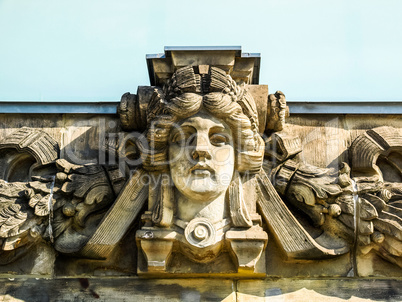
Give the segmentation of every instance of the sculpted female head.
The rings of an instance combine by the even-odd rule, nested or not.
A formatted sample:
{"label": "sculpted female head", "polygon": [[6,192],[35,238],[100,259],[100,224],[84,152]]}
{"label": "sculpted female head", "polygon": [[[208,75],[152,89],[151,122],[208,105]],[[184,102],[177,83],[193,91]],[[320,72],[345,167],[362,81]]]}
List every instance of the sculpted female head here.
{"label": "sculpted female head", "polygon": [[231,181],[233,176],[235,159],[232,132],[229,126],[223,121],[216,118],[204,110],[202,110],[196,114],[183,120],[175,126],[170,135],[168,152],[170,171],[173,182],[180,193],[189,198],[197,200],[213,199],[225,192]]}
{"label": "sculpted female head", "polygon": [[258,133],[258,122],[257,113],[253,98],[244,88],[237,85],[230,76],[220,69],[212,67],[204,74],[197,73],[197,68],[190,66],[177,70],[164,88],[163,93],[154,92],[147,111],[148,121],[148,128],[147,137],[150,148],[143,155],[144,168],[150,171],[169,171],[175,186],[182,194],[192,199],[198,199],[213,198],[226,191],[232,179],[234,171],[255,173],[259,171],[262,163],[264,144]]}

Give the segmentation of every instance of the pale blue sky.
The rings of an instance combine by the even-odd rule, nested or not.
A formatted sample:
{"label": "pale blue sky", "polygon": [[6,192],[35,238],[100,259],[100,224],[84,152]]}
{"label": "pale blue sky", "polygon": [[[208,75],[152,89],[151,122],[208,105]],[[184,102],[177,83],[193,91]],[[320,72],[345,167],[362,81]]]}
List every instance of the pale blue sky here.
{"label": "pale blue sky", "polygon": [[155,0],[151,1],[107,0],[100,1],[68,0],[0,0],[0,100],[119,100],[122,94],[128,91],[135,93],[137,85],[149,85],[145,54],[162,53],[164,46],[192,46],[241,45],[244,52],[260,52],[262,57],[260,83],[269,85],[270,93],[281,89],[290,100],[402,100],[402,1],[339,0],[333,1],[313,0],[249,1],[188,1],[176,0],[167,1]]}

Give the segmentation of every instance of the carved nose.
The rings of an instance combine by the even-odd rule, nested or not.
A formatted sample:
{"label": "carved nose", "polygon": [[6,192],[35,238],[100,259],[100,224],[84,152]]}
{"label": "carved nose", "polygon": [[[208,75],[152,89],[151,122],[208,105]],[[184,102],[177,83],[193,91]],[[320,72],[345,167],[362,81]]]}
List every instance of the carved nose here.
{"label": "carved nose", "polygon": [[192,153],[192,157],[194,160],[197,159],[212,159],[211,154],[208,147],[209,147],[208,144],[209,144],[208,139],[200,135],[199,136],[197,135],[195,144],[194,149]]}
{"label": "carved nose", "polygon": [[211,159],[211,155],[209,151],[207,150],[203,150],[195,149],[192,154],[192,158],[195,160],[196,159]]}

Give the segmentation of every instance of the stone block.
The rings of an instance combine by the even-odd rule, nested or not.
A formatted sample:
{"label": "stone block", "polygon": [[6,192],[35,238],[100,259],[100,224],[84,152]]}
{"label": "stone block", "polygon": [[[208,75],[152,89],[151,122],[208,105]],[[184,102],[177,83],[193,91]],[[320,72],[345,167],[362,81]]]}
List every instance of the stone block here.
{"label": "stone block", "polygon": [[0,279],[0,301],[113,301],[117,302],[130,301],[186,301],[190,302],[197,301],[222,301],[227,302],[236,301],[235,285],[234,281],[228,280],[220,280],[217,282],[213,279],[198,279],[186,280],[176,279],[164,280],[129,278],[93,278],[85,279],[70,278],[66,279],[55,279],[51,280],[41,279]]}
{"label": "stone block", "polygon": [[333,279],[326,279],[322,280],[316,279],[288,279],[283,279],[247,280],[239,280],[237,286],[237,301],[241,302],[250,301],[271,301],[302,302],[343,301],[374,301],[378,300],[385,301],[398,301],[401,299],[402,291],[400,287],[400,281],[396,280]]}

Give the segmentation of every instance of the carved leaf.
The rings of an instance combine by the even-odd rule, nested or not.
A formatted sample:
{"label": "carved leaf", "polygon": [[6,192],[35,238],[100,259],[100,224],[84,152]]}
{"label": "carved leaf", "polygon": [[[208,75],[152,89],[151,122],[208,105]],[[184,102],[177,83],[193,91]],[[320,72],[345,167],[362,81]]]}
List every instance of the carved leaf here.
{"label": "carved leaf", "polygon": [[354,217],[351,215],[347,214],[343,214],[339,216],[338,219],[349,228],[353,230],[354,228]]}
{"label": "carved leaf", "polygon": [[14,236],[19,234],[19,230],[22,225],[26,222],[28,216],[26,212],[21,211],[21,206],[15,204],[3,209],[0,213],[0,237],[9,237]]}
{"label": "carved leaf", "polygon": [[13,237],[5,238],[1,248],[2,250],[7,251],[13,250],[19,246],[21,241],[21,238],[14,236]]}
{"label": "carved leaf", "polygon": [[375,195],[367,193],[363,195],[365,200],[367,201],[375,207],[378,212],[381,212],[386,206],[386,204],[384,200],[383,200],[379,197]]}
{"label": "carved leaf", "polygon": [[98,204],[104,201],[105,200],[110,199],[111,195],[111,190],[109,186],[96,186],[91,189],[85,198],[85,204],[90,205],[94,204],[94,203]]}
{"label": "carved leaf", "polygon": [[0,212],[0,224],[3,224],[8,219],[12,216],[13,216],[20,211],[21,207],[21,206],[17,204],[14,204],[4,209]]}
{"label": "carved leaf", "polygon": [[359,231],[359,235],[369,235],[373,233],[374,232],[374,228],[373,223],[372,221],[368,221],[360,220],[359,223],[359,228],[358,226]]}
{"label": "carved leaf", "polygon": [[391,254],[395,256],[401,257],[402,255],[402,242],[391,237],[387,236],[386,237],[383,244],[384,244],[384,248]]}
{"label": "carved leaf", "polygon": [[48,194],[41,198],[40,200],[35,206],[35,214],[39,216],[45,216],[49,215],[49,207],[48,203],[49,203],[50,194]]}
{"label": "carved leaf", "polygon": [[[360,220],[358,225],[359,235],[369,235],[373,233],[374,229],[373,222],[371,221]],[[342,223],[352,230],[356,229],[355,228],[355,219],[353,215],[345,214],[341,214],[338,218]]]}
{"label": "carved leaf", "polygon": [[394,207],[398,207],[396,208],[402,209],[402,199],[400,200],[398,200],[390,203],[390,205],[392,205]]}
{"label": "carved leaf", "polygon": [[46,193],[50,193],[51,191],[52,182],[47,182],[45,183],[37,181],[32,181],[34,182],[29,182],[29,186],[34,189],[36,190],[34,191],[40,191],[46,194]]}
{"label": "carved leaf", "polygon": [[361,219],[366,220],[371,220],[378,217],[378,214],[376,208],[364,198],[360,198],[360,213],[359,215]]}
{"label": "carved leaf", "polygon": [[74,218],[66,218],[63,214],[61,210],[55,214],[55,215],[54,219],[52,223],[53,230],[53,234],[56,238],[62,234],[66,229],[72,225],[73,219]]}
{"label": "carved leaf", "polygon": [[74,190],[75,189],[75,185],[71,182],[68,181],[63,184],[61,189],[62,191],[63,192],[67,194],[71,194]]}
{"label": "carved leaf", "polygon": [[[9,183],[0,179],[0,197],[5,197],[5,201],[10,198],[17,198],[22,197],[23,194],[24,196],[24,192],[27,188],[25,183],[17,183],[19,182]],[[2,200],[1,198],[0,201]]]}
{"label": "carved leaf", "polygon": [[328,198],[328,194],[334,196],[338,195],[342,193],[340,186],[334,183],[337,180],[333,177],[325,176],[320,177],[308,176],[308,177],[301,174],[297,171],[292,184],[297,183],[305,185],[311,188],[315,193],[318,198],[324,199]]}
{"label": "carved leaf", "polygon": [[99,186],[94,188],[88,193],[87,197],[84,202],[80,203],[75,207],[77,211],[75,215],[75,220],[80,226],[84,226],[86,218],[91,214],[103,208],[109,204],[113,201],[110,187],[106,186]]}
{"label": "carved leaf", "polygon": [[109,185],[109,184],[104,171],[103,170],[99,173],[94,174],[90,175],[72,174],[68,176],[69,181],[65,182],[62,187],[62,191],[68,194],[74,193],[74,196],[82,198],[89,192],[91,188],[101,185]]}
{"label": "carved leaf", "polygon": [[296,200],[301,203],[305,203],[306,205],[313,206],[316,204],[316,198],[310,186],[308,186],[301,184],[296,183],[296,184],[292,183],[287,193],[287,196]]}
{"label": "carved leaf", "polygon": [[[93,257],[108,257],[113,250],[110,246],[114,246],[123,237],[131,223],[135,219],[142,208],[148,196],[148,184],[144,184],[141,180],[146,171],[140,169],[136,170],[115,202],[104,218],[87,244],[81,252],[82,255]],[[63,246],[56,247],[57,251],[62,251],[65,249]],[[95,242],[99,242],[100,239],[104,244],[103,245],[95,244]]]}
{"label": "carved leaf", "polygon": [[381,218],[385,218],[396,222],[396,223],[402,227],[402,217],[399,216],[391,213],[388,211],[383,211],[380,215]]}
{"label": "carved leaf", "polygon": [[40,194],[35,194],[34,196],[30,198],[29,202],[29,206],[33,208],[35,207],[38,202],[42,199],[42,195]]}
{"label": "carved leaf", "polygon": [[390,214],[393,214],[399,217],[402,217],[402,208],[399,206],[395,206],[395,204],[391,204],[393,205],[388,205],[387,210]]}
{"label": "carved leaf", "polygon": [[324,256],[344,254],[350,249],[342,243],[339,247],[330,250],[319,244],[303,229],[299,223],[282,201],[266,175],[263,171],[257,176],[258,182],[256,186],[259,197],[258,202],[261,213],[271,230],[279,240],[282,247],[287,254],[296,259],[298,252],[304,259],[309,258],[318,258]]}
{"label": "carved leaf", "polygon": [[335,203],[339,205],[341,208],[342,213],[350,214],[353,215],[354,211],[354,205],[353,196],[349,195],[341,195],[343,196],[339,196],[335,201]]}
{"label": "carved leaf", "polygon": [[[392,217],[384,218],[380,217],[375,220],[374,222],[375,228],[382,232],[390,235],[397,238],[397,239],[402,241],[402,227],[398,222],[394,220],[394,217],[390,216]],[[383,213],[380,215],[382,216],[385,214]]]}

